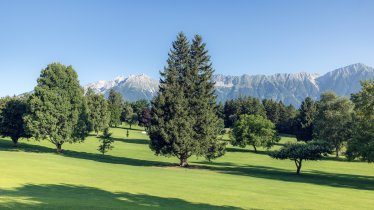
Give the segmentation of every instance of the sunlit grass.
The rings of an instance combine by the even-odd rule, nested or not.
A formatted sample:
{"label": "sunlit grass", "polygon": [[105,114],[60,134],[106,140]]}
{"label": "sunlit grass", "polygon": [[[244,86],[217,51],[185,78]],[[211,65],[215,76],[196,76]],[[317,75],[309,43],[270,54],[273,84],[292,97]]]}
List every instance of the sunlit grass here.
{"label": "sunlit grass", "polygon": [[[282,161],[271,159],[263,149],[256,155],[250,147],[244,149],[228,146],[226,155],[210,163],[201,158],[191,158],[190,163],[193,167],[186,169],[177,167],[178,159],[155,156],[148,146],[148,138],[139,127],[133,127],[137,130],[130,130],[130,136],[126,138],[126,130],[122,128],[110,129],[115,139],[114,148],[103,157],[97,150],[99,142],[95,136],[89,136],[83,144],[63,144],[64,153],[60,155],[55,153],[54,146],[47,141],[22,141],[18,148],[14,148],[9,139],[0,139],[0,209],[123,209],[230,209],[235,208],[252,209],[371,209],[374,204],[374,165],[361,162],[336,161],[332,159],[304,163],[301,176],[296,176],[294,162],[286,160]],[[287,141],[294,141],[293,137],[283,137],[277,148]]]}

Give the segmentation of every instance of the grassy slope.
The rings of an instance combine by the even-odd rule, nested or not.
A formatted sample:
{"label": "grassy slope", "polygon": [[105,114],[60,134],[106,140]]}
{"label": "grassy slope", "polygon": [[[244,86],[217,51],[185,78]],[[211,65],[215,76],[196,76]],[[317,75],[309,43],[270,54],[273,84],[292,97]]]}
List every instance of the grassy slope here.
{"label": "grassy slope", "polygon": [[[301,176],[294,175],[294,162],[273,160],[264,153],[254,154],[250,148],[244,149],[229,147],[226,155],[211,163],[207,162],[202,159],[191,158],[190,162],[196,167],[189,169],[182,169],[174,166],[178,161],[174,158],[157,157],[149,150],[147,136],[136,129],[131,131],[129,139],[125,138],[125,129],[111,129],[116,139],[113,150],[104,157],[97,153],[98,140],[94,137],[89,137],[84,144],[63,144],[65,151],[63,155],[56,155],[50,142],[22,142],[18,149],[13,149],[10,140],[0,138],[0,208],[21,209],[52,209],[171,209],[229,209],[234,208],[253,209],[370,209],[374,204],[374,166],[366,163],[329,160],[304,163]],[[282,142],[294,140],[291,138],[283,137]]]}

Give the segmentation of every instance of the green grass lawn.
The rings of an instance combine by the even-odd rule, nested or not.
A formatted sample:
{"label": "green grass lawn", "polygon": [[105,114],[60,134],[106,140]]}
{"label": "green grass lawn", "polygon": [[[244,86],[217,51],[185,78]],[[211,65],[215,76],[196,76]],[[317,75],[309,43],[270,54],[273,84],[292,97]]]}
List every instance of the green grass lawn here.
{"label": "green grass lawn", "polygon": [[[63,144],[64,153],[60,155],[55,153],[54,146],[47,141],[21,141],[19,148],[14,148],[9,139],[0,139],[0,209],[159,209],[289,209],[374,209],[374,165],[361,162],[349,162],[332,158],[322,161],[304,162],[301,176],[296,176],[294,162],[287,160],[273,160],[263,150],[256,154],[252,152],[252,148],[236,148],[229,146],[225,156],[211,162],[194,158],[189,160],[193,167],[186,169],[176,167],[178,159],[155,156],[148,146],[148,137],[139,130],[131,130],[129,138],[125,138],[126,130],[122,128],[111,129],[115,138],[114,149],[104,156],[97,151],[98,141],[94,136],[87,138],[83,144]],[[291,137],[283,137],[281,143],[295,140]]]}

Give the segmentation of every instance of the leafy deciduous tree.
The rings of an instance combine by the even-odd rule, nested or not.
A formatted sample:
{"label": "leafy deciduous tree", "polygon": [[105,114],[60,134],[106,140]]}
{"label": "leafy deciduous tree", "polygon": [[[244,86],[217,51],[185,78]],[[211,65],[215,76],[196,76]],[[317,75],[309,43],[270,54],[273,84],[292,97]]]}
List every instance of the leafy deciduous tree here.
{"label": "leafy deciduous tree", "polygon": [[301,169],[303,160],[318,160],[322,158],[322,155],[326,155],[329,151],[329,147],[322,143],[318,142],[310,142],[306,143],[289,143],[284,146],[284,147],[277,151],[274,151],[269,154],[272,157],[276,159],[289,159],[294,161],[297,169],[295,173],[300,174]]}
{"label": "leafy deciduous tree", "polygon": [[336,157],[338,157],[343,143],[350,139],[352,132],[352,125],[353,105],[351,101],[347,98],[343,97],[338,97],[334,92],[328,92],[321,94],[321,99],[317,105],[317,113],[315,119],[315,129],[314,129],[316,137],[319,140],[328,142],[335,150]]}
{"label": "leafy deciduous tree", "polygon": [[56,145],[57,152],[62,152],[62,145],[66,142],[72,143],[85,140],[83,139],[88,135],[87,120],[87,107],[84,100],[83,90],[79,84],[78,77],[72,66],[67,66],[57,63],[52,63],[42,70],[33,94],[31,95],[29,103],[30,105],[30,113],[24,117],[27,128],[36,139],[44,140],[45,139]]}
{"label": "leafy deciduous tree", "polygon": [[106,100],[102,94],[96,94],[92,89],[88,89],[86,94],[86,98],[89,112],[88,113],[88,119],[90,130],[90,131],[94,131],[97,136],[99,132],[102,131],[109,126],[110,114],[108,110],[108,104]]}
{"label": "leafy deciduous tree", "polygon": [[359,158],[368,162],[374,162],[374,80],[367,81],[361,82],[362,88],[360,92],[352,95],[352,100],[354,103],[355,107],[354,130],[352,138],[348,142],[347,156],[351,159]]}
{"label": "leafy deciduous tree", "polygon": [[252,145],[256,153],[257,151],[257,147],[264,147],[269,148],[275,144],[279,139],[276,133],[275,129],[275,125],[269,120],[261,116],[255,115],[241,115],[240,118],[235,125],[232,131],[231,136],[231,144],[235,146],[245,147],[248,145]]}
{"label": "leafy deciduous tree", "polygon": [[15,145],[17,145],[19,138],[27,138],[31,137],[26,130],[24,121],[23,117],[27,114],[28,108],[27,97],[9,97],[3,99],[4,103],[0,111],[0,136],[6,136],[10,137]]}

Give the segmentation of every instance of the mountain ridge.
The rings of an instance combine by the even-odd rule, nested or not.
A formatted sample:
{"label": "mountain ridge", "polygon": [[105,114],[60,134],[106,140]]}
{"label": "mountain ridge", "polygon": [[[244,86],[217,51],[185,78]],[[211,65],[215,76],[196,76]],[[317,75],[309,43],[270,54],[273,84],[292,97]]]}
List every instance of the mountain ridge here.
{"label": "mountain ridge", "polygon": [[[250,96],[262,99],[269,99],[280,100],[287,104],[291,104],[298,107],[304,98],[308,96],[314,99],[318,99],[321,93],[327,91],[333,91],[342,96],[347,96],[360,90],[360,86],[359,81],[366,79],[374,79],[374,68],[361,63],[354,64],[339,68],[321,75],[314,73],[303,72],[293,73],[278,73],[270,75],[257,74],[253,75],[245,74],[237,76],[218,74],[213,75],[213,81],[215,82],[217,101],[222,102],[244,96]],[[151,100],[157,93],[159,81],[151,78],[145,74],[129,75],[128,77],[118,76],[113,80],[106,81],[102,80],[85,85],[85,89],[92,88],[95,92],[107,95],[111,88],[121,93],[125,100],[133,101],[141,99]]]}

